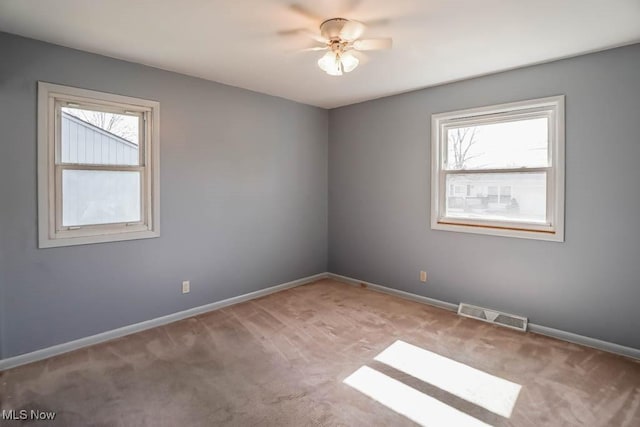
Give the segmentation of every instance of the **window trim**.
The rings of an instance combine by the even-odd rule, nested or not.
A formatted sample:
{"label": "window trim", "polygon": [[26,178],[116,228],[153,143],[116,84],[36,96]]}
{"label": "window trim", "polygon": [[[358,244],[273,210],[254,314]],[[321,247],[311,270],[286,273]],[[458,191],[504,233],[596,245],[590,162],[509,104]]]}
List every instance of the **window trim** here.
{"label": "window trim", "polygon": [[[154,101],[38,81],[38,223],[39,248],[46,248],[160,237],[160,182],[159,165],[160,149],[159,124],[160,104]],[[140,114],[144,125],[143,136],[140,140],[140,164],[136,166],[126,165],[98,165],[61,163],[60,158],[59,121],[56,116],[62,102],[76,104],[97,108],[106,111],[125,111]],[[68,169],[97,170],[128,169],[141,172],[141,221],[133,223],[121,223],[86,225],[79,227],[61,227],[61,182],[62,170]]]}
{"label": "window trim", "polygon": [[[565,95],[549,97],[501,104],[435,114],[431,117],[431,229],[449,231],[560,242],[564,241],[565,158]],[[530,117],[541,117],[545,115],[549,118],[549,147],[550,165],[539,168],[531,168],[471,170],[462,170],[455,173],[527,172],[533,172],[539,169],[547,171],[547,218],[550,224],[481,220],[472,220],[460,218],[449,218],[442,216],[444,201],[446,194],[446,175],[443,170],[443,156],[446,130],[453,125],[458,128],[460,123],[467,125],[508,122]]]}

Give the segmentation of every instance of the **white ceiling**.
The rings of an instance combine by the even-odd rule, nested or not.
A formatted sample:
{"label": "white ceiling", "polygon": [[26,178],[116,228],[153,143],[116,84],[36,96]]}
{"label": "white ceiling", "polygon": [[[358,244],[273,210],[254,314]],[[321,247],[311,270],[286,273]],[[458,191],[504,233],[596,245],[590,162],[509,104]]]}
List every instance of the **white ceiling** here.
{"label": "white ceiling", "polygon": [[[447,82],[640,41],[640,0],[280,0],[0,0],[0,30],[79,49],[182,73],[326,108],[331,108]],[[294,2],[324,18],[341,17],[377,23],[368,27],[364,37],[392,37],[395,45],[391,51],[368,52],[355,72],[339,77],[326,76],[315,64],[322,52],[292,53],[297,49],[312,46],[313,42],[301,35],[283,35],[278,32],[300,28],[317,29],[320,21],[307,18],[290,7]]]}

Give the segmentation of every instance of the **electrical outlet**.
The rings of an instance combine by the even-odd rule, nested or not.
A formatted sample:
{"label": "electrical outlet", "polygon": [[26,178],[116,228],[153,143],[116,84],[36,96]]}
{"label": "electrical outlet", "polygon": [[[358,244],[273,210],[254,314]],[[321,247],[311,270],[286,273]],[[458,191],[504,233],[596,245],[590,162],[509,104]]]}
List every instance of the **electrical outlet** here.
{"label": "electrical outlet", "polygon": [[420,281],[422,282],[426,282],[427,280],[427,275],[426,271],[420,271]]}
{"label": "electrical outlet", "polygon": [[183,281],[182,284],[182,293],[185,294],[190,292],[190,281]]}

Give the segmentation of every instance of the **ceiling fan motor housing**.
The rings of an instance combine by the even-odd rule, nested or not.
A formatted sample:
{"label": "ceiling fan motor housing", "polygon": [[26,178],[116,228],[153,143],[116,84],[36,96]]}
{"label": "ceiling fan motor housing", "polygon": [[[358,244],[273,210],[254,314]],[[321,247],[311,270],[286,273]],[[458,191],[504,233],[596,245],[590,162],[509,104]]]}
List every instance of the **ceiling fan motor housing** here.
{"label": "ceiling fan motor housing", "polygon": [[342,18],[334,18],[324,21],[320,26],[321,36],[329,40],[335,40],[340,39],[340,34],[344,26],[349,20]]}

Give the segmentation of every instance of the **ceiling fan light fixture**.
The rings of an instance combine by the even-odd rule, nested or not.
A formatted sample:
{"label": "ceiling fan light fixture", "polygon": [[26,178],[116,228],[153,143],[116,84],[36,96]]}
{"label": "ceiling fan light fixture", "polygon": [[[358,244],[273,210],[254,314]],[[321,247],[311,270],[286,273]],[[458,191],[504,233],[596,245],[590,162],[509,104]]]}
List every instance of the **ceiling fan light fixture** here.
{"label": "ceiling fan light fixture", "polygon": [[359,62],[358,58],[350,52],[345,52],[341,55],[340,59],[342,64],[343,71],[347,73],[352,71],[358,66]]}
{"label": "ceiling fan light fixture", "polygon": [[324,71],[328,74],[334,76],[339,76],[343,74],[342,69],[339,53],[335,52],[328,52],[318,60],[318,66]]}
{"label": "ceiling fan light fixture", "polygon": [[322,45],[300,50],[307,51],[328,50],[317,62],[320,69],[332,76],[339,76],[352,71],[359,65],[359,60],[353,51],[387,49],[391,48],[392,42],[391,38],[365,39],[360,39],[365,29],[362,23],[342,18],[334,18],[324,21],[320,26],[320,35],[304,30],[296,30],[323,44]]}
{"label": "ceiling fan light fixture", "polygon": [[318,60],[318,67],[328,74],[334,76],[339,76],[352,71],[359,65],[359,59],[350,52],[329,51]]}

